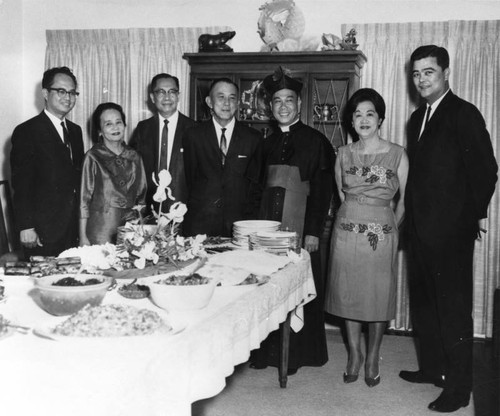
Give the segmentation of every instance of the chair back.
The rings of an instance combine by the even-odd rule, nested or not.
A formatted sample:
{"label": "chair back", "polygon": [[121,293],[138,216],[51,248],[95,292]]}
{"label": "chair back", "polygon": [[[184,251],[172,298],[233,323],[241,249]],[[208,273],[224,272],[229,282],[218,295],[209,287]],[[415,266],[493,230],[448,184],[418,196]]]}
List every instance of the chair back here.
{"label": "chair back", "polygon": [[1,180],[0,183],[0,255],[10,252],[18,250],[20,246],[18,234],[15,229],[14,215],[13,211],[12,196],[9,181],[7,180]]}

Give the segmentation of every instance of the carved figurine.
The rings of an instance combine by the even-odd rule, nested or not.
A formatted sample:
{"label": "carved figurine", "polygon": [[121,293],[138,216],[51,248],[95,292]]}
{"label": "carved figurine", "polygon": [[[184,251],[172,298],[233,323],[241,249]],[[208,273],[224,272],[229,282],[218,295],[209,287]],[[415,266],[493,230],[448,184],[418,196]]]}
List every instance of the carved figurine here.
{"label": "carved figurine", "polygon": [[224,32],[220,32],[219,34],[212,35],[212,34],[201,34],[198,40],[199,46],[199,52],[233,52],[233,49],[228,45],[226,43],[235,36],[236,32],[234,31],[228,31]]}
{"label": "carved figurine", "polygon": [[321,38],[323,43],[322,50],[340,50],[342,49],[341,44],[340,46],[341,41],[340,37],[336,36],[337,35],[331,34],[323,33]]}
{"label": "carved figurine", "polygon": [[358,33],[356,31],[353,27],[344,37],[341,43],[342,49],[347,50],[355,50],[358,46],[355,35]]}

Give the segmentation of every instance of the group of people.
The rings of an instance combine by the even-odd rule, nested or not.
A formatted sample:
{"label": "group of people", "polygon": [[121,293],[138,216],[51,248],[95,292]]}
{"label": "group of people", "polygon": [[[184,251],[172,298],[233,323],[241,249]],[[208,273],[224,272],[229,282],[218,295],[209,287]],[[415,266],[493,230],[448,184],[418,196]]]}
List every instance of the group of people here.
{"label": "group of people", "polygon": [[[398,231],[404,222],[410,240],[410,290],[413,327],[419,339],[419,371],[401,371],[400,377],[409,382],[435,384],[444,390],[428,407],[437,412],[451,412],[468,405],[472,386],[472,263],[474,242],[483,228],[478,222],[486,216],[497,178],[497,165],[483,117],[476,107],[453,94],[449,88],[449,56],[445,49],[431,44],[417,48],[410,57],[414,86],[425,103],[412,114],[408,127],[408,150],[379,136],[386,111],[384,99],[372,88],[356,90],[347,103],[344,117],[354,141],[338,149],[337,157],[325,135],[300,121],[302,83],[280,67],[263,80],[277,126],[268,138],[235,119],[239,104],[239,88],[229,77],[213,80],[206,101],[213,118],[198,124],[178,111],[179,79],[169,74],[158,74],[151,80],[149,96],[157,114],[138,124],[128,145],[125,139],[125,115],[118,103],[99,104],[92,118],[95,145],[84,155],[81,127],[66,119],[78,96],[76,78],[66,66],[45,71],[41,88],[46,106],[42,113],[15,128],[12,138],[11,161],[16,220],[26,255],[55,255],[72,246],[112,242],[117,230],[137,203],[153,207],[154,177],[162,168],[170,171],[174,197],[188,206],[181,233],[231,237],[233,222],[243,219],[279,220],[283,227],[297,231],[310,255],[317,297],[304,306],[304,328],[291,336],[288,374],[293,374],[302,366],[322,366],[328,359],[324,326],[324,310],[345,320],[349,357],[343,377],[345,384],[355,382],[363,365],[366,385],[373,387],[380,383],[380,348],[387,323],[396,313],[396,258],[398,247]],[[321,273],[319,242],[334,191],[342,201],[334,223],[327,283]],[[251,356],[251,366],[256,369],[279,365],[279,333],[273,332]],[[365,359],[361,343],[363,324],[369,328]]]}

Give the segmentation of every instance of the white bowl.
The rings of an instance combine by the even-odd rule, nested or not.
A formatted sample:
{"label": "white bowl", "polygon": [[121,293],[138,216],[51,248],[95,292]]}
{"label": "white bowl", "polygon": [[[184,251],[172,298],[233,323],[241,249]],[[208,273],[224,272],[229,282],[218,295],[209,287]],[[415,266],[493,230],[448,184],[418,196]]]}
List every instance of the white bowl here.
{"label": "white bowl", "polygon": [[197,285],[171,285],[159,283],[148,283],[150,290],[150,296],[153,302],[159,307],[168,311],[177,311],[202,309],[208,305],[213,295],[216,284],[216,280],[210,279],[208,283]]}

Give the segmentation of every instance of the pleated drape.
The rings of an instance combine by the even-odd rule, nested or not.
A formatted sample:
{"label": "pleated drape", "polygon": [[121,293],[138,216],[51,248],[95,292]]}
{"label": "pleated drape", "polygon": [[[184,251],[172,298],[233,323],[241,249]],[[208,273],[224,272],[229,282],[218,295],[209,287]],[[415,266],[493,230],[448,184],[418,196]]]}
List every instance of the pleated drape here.
{"label": "pleated drape", "polygon": [[122,106],[127,118],[127,136],[129,137],[138,122],[151,116],[148,93],[148,85],[153,75],[163,72],[179,77],[181,91],[179,108],[181,112],[187,113],[189,92],[189,67],[187,61],[181,58],[184,53],[198,51],[198,37],[204,33],[217,33],[231,29],[226,27],[197,27],[191,28],[111,29],[81,30],[46,30],[47,47],[44,67],[67,66],[72,69],[77,78],[80,95],[73,111],[69,114],[69,118],[81,126],[84,131],[84,141],[86,151],[91,147],[91,116],[96,106],[103,102],[114,101]]}
{"label": "pleated drape", "polygon": [[[356,29],[359,48],[367,57],[367,62],[363,68],[360,86],[374,88],[384,97],[387,106],[386,119],[382,127],[382,137],[406,147],[406,123],[417,105],[411,82],[409,67],[409,58],[414,49],[424,44],[434,44],[445,47],[450,54],[450,86],[453,92],[476,105],[484,116],[496,156],[500,146],[500,132],[498,127],[500,118],[500,21],[450,21],[438,22],[363,24],[342,24],[342,33],[346,33],[352,28]],[[497,183],[497,190],[490,205],[487,223],[488,232],[484,238],[476,243],[474,262],[474,331],[476,336],[491,337],[493,320],[493,292],[500,284],[500,234],[499,230],[500,216],[500,197]],[[399,330],[411,330],[409,311],[407,275],[407,252],[401,249],[398,256],[398,272],[397,315],[395,320],[391,322],[391,328]]]}

